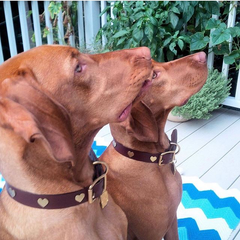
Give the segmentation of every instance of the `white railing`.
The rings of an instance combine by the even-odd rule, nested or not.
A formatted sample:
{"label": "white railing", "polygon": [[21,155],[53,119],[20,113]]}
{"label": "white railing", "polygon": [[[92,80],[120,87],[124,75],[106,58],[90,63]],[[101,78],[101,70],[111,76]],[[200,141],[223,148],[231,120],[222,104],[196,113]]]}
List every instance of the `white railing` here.
{"label": "white railing", "polygon": [[[92,44],[95,37],[98,31],[106,22],[106,15],[99,17],[100,13],[106,6],[106,1],[77,1],[78,14],[78,18],[77,22],[78,28],[78,46],[82,46],[85,44],[90,46]],[[34,30],[35,40],[34,46],[33,45],[32,41],[30,45],[30,40],[28,24],[29,19],[27,19],[28,11],[27,13],[26,7],[27,1],[18,1],[18,7],[20,22],[22,37],[23,47],[24,51],[29,50],[31,47],[42,45],[42,35],[40,26],[39,13],[39,7],[37,1],[31,1],[32,15],[32,25]],[[12,14],[11,1],[4,1],[3,4],[7,31],[7,35],[9,44],[9,48],[11,57],[18,55]],[[52,24],[50,20],[50,14],[48,8],[50,1],[44,1],[45,23],[49,29],[49,33],[47,36],[47,43],[52,45],[53,41],[53,29]],[[62,11],[58,15],[58,38],[59,44],[64,44],[63,41],[64,34],[63,27],[63,22]],[[1,41],[1,35],[0,37],[0,64],[4,61],[3,52]],[[74,36],[72,34],[70,37],[70,45],[75,46]]]}
{"label": "white railing", "polygon": [[[106,14],[100,17],[99,16],[101,11],[106,7],[107,3],[106,1],[77,1],[78,17],[77,24],[78,36],[70,35],[70,44],[74,47],[76,42],[79,47],[87,46],[91,46],[98,31],[106,22]],[[18,7],[21,31],[24,52],[32,47],[42,45],[42,37],[39,16],[39,6],[37,1],[31,1],[32,15],[32,25],[34,30],[35,42],[30,41],[31,37],[29,31],[29,19],[26,18],[28,13],[26,7],[27,2],[23,1],[18,1]],[[7,34],[9,44],[9,48],[11,57],[18,54],[17,49],[15,33],[14,29],[11,5],[10,1],[4,1],[3,4],[6,22]],[[235,97],[228,97],[223,104],[240,109],[240,74],[238,74],[237,84],[235,93]],[[53,44],[53,33],[48,8],[50,1],[44,1],[45,21],[46,26],[49,28],[50,32],[47,36],[47,44]],[[64,34],[62,12],[58,13],[58,38],[59,44],[64,44],[63,39]],[[228,27],[234,26],[236,17],[237,2],[232,2],[230,6],[231,11],[228,18]],[[208,67],[212,69],[214,62],[214,53],[209,50],[208,61]],[[227,77],[229,73],[229,66],[223,62],[222,67],[222,71]],[[1,34],[0,37],[0,64],[5,60],[3,54],[3,47],[1,43]],[[102,43],[106,44],[106,39],[102,38]],[[229,47],[231,50],[231,38],[229,41]],[[211,48],[211,44],[210,42],[209,48]],[[75,39],[76,36],[78,40]]]}

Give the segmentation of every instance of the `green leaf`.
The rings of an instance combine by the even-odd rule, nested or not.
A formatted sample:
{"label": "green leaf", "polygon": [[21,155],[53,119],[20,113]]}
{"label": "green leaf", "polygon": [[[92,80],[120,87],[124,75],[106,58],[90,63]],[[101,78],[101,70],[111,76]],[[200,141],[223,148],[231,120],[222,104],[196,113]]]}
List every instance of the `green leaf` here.
{"label": "green leaf", "polygon": [[136,7],[143,7],[143,1],[136,1]]}
{"label": "green leaf", "polygon": [[151,25],[158,26],[158,22],[155,17],[152,17],[151,15],[150,20],[151,23],[153,24]]}
{"label": "green leaf", "polygon": [[137,21],[144,16],[144,13],[142,11],[137,13],[136,14],[131,16],[131,19],[134,19],[132,20]]}
{"label": "green leaf", "polygon": [[127,49],[125,48],[131,48],[131,45],[133,41],[131,37],[130,39],[127,40],[123,48]]}
{"label": "green leaf", "polygon": [[163,1],[164,6],[166,6],[169,2],[170,1]]}
{"label": "green leaf", "polygon": [[124,42],[127,38],[125,37],[121,38],[120,38],[117,43],[116,46],[118,46]]}
{"label": "green leaf", "polygon": [[174,53],[172,51],[168,50],[167,53],[167,59],[168,61],[172,61],[174,58]]}
{"label": "green leaf", "polygon": [[172,40],[172,36],[170,36],[170,37],[164,40],[162,48],[163,47],[164,47],[168,45],[171,41]]}
{"label": "green leaf", "polygon": [[134,14],[135,13],[139,12],[143,10],[143,8],[139,7],[135,7],[133,10]]}
{"label": "green leaf", "polygon": [[190,2],[188,1],[179,1],[177,2],[184,13],[187,13],[189,5],[190,5]]}
{"label": "green leaf", "polygon": [[182,35],[181,37],[180,35],[178,39],[180,39],[184,41],[186,43],[190,44],[191,40],[190,36],[186,35]]}
{"label": "green leaf", "polygon": [[226,24],[222,22],[222,23],[219,24],[218,28],[223,30],[227,29],[227,25]]}
{"label": "green leaf", "polygon": [[204,1],[200,2],[203,3],[203,8],[204,8],[211,14],[219,15],[220,11],[220,7],[218,2],[216,1]]}
{"label": "green leaf", "polygon": [[219,25],[221,21],[213,18],[209,19],[206,26],[206,30],[210,30],[214,28],[217,28]]}
{"label": "green leaf", "polygon": [[183,50],[184,44],[184,42],[180,39],[178,39],[178,42],[177,42],[180,49]]}
{"label": "green leaf", "polygon": [[113,35],[112,38],[118,38],[123,36],[129,33],[129,31],[125,30],[120,30],[120,31]]}
{"label": "green leaf", "polygon": [[229,44],[228,42],[224,42],[224,43],[214,46],[213,49],[214,54],[219,55],[229,54]]}
{"label": "green leaf", "polygon": [[169,49],[175,54],[173,55],[177,55],[177,52],[175,48],[176,46],[176,42],[174,42],[170,44]]}
{"label": "green leaf", "polygon": [[48,10],[50,14],[51,18],[52,19],[53,19],[55,14],[56,16],[60,11],[62,7],[62,4],[57,2],[52,1],[52,3],[51,1],[48,7]]}
{"label": "green leaf", "polygon": [[229,55],[225,56],[224,57],[224,63],[228,64],[232,64],[234,63],[236,59],[240,58],[240,50],[234,50],[236,51],[232,51]]}
{"label": "green leaf", "polygon": [[168,13],[168,11],[164,11],[160,13],[159,19],[162,21],[166,21],[168,18],[169,11]]}
{"label": "green leaf", "polygon": [[[129,17],[128,17],[124,14],[121,13],[119,18],[118,19],[122,22],[128,22],[129,21]],[[141,20],[141,19],[140,18],[140,20]]]}
{"label": "green leaf", "polygon": [[43,38],[46,38],[47,36],[48,34],[49,36],[50,32],[49,27],[48,29],[47,27],[43,29]]}
{"label": "green leaf", "polygon": [[107,6],[101,13],[99,16],[100,17],[108,11],[111,7],[112,6]]}
{"label": "green leaf", "polygon": [[171,12],[170,12],[169,16],[171,24],[172,24],[173,29],[175,29],[178,23],[179,19],[179,18],[175,13]]}
{"label": "green leaf", "polygon": [[233,38],[235,37],[239,37],[240,35],[240,27],[235,27],[237,26],[228,28],[229,33],[230,33]]}
{"label": "green leaf", "polygon": [[147,5],[152,9],[159,9],[159,2],[157,1],[150,1],[146,2],[145,0],[145,4],[149,4]]}
{"label": "green leaf", "polygon": [[100,40],[102,37],[103,32],[102,29],[100,29],[97,34],[95,38],[95,39],[96,42],[100,41]]}
{"label": "green leaf", "polygon": [[153,25],[151,24],[147,24],[145,27],[144,32],[148,38],[150,42],[151,40],[152,42],[153,36]]}
{"label": "green leaf", "polygon": [[155,52],[157,48],[157,42],[153,40],[152,44],[151,45],[151,50],[150,48],[151,52],[151,56],[154,56]]}
{"label": "green leaf", "polygon": [[180,14],[180,12],[178,8],[174,6],[175,7],[173,7],[169,10],[177,14]]}
{"label": "green leaf", "polygon": [[199,3],[199,1],[191,1],[190,4],[194,7],[196,7]]}
{"label": "green leaf", "polygon": [[203,35],[205,34],[201,32],[199,32],[195,34],[191,37],[190,47],[190,51],[199,50],[204,48],[209,42],[209,37]]}
{"label": "green leaf", "polygon": [[187,10],[188,11],[184,12],[183,19],[184,17],[184,22],[186,23],[190,20],[194,13],[194,7],[190,5],[189,5]]}
{"label": "green leaf", "polygon": [[142,40],[143,36],[143,30],[138,28],[135,28],[132,33],[132,38],[133,36],[134,41],[139,42]]}
{"label": "green leaf", "polygon": [[154,10],[150,8],[147,8],[146,11],[146,15],[149,17],[153,15]]}
{"label": "green leaf", "polygon": [[119,10],[115,7],[116,8],[113,8],[112,12],[115,17],[117,17],[118,11]]}
{"label": "green leaf", "polygon": [[212,32],[211,36],[212,40],[212,44],[215,45],[219,44],[225,41],[229,40],[230,36],[229,32],[225,29],[216,29]]}
{"label": "green leaf", "polygon": [[173,38],[177,38],[177,37],[179,33],[179,31],[176,31],[173,36]]}
{"label": "green leaf", "polygon": [[35,33],[33,33],[31,39],[31,41],[35,43],[36,42]]}
{"label": "green leaf", "polygon": [[144,19],[142,18],[140,19],[135,23],[137,27],[141,27]]}
{"label": "green leaf", "polygon": [[159,48],[157,51],[157,61],[160,62],[164,62],[165,61],[164,56],[163,48]]}
{"label": "green leaf", "polygon": [[198,27],[201,21],[202,17],[202,13],[199,11],[197,11],[195,15],[195,27]]}
{"label": "green leaf", "polygon": [[29,10],[27,16],[28,19],[32,14],[32,10]]}

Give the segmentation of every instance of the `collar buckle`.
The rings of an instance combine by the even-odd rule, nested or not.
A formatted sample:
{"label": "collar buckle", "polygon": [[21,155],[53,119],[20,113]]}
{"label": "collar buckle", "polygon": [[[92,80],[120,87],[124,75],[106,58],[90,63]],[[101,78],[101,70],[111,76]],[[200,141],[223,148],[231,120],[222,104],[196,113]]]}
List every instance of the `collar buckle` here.
{"label": "collar buckle", "polygon": [[100,161],[96,161],[92,163],[94,164],[92,165],[100,164],[105,166],[105,170],[103,174],[101,176],[94,180],[94,182],[89,186],[88,191],[88,201],[90,204],[94,202],[97,198],[94,192],[94,189],[93,189],[96,184],[100,182],[99,181],[103,180],[104,181],[103,184],[103,189],[101,197],[106,191],[107,185],[107,179],[108,165],[104,162]]}
{"label": "collar buckle", "polygon": [[168,163],[174,163],[175,161],[175,155],[179,153],[180,151],[180,147],[177,143],[171,142],[170,141],[170,145],[175,145],[176,147],[176,149],[171,151],[167,151],[160,154],[159,161],[159,166],[164,165],[164,161],[163,156],[167,154],[173,154],[172,156],[172,160]]}

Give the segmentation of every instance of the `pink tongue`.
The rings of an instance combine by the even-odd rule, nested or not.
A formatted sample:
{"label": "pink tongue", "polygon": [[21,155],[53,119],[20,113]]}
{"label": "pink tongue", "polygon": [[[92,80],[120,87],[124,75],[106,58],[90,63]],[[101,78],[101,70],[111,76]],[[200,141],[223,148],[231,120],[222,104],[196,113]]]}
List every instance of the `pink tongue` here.
{"label": "pink tongue", "polygon": [[125,121],[129,115],[131,111],[132,105],[132,103],[128,105],[124,110],[119,117],[119,121]]}

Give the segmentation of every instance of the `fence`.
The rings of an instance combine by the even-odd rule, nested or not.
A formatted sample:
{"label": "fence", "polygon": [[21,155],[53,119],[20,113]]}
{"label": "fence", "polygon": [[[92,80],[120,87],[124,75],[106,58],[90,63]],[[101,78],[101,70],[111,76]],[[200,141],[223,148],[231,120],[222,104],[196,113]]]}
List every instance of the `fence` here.
{"label": "fence", "polygon": [[[100,12],[105,8],[107,3],[104,1],[78,1],[77,3],[78,17],[77,21],[78,31],[78,44],[81,48],[84,44],[90,45],[95,37],[98,31],[106,22],[106,14],[99,19]],[[42,36],[39,17],[39,3],[36,1],[31,1],[31,13],[32,19],[27,16],[29,11],[28,2],[24,1],[18,1],[18,9],[21,32],[24,51],[28,50],[32,47],[42,45]],[[4,1],[3,6],[6,24],[9,46],[11,57],[17,54],[17,48],[16,39],[12,14],[11,1]],[[44,1],[45,24],[49,29],[49,33],[47,36],[47,44],[53,44],[53,28],[52,24],[50,20],[50,14],[48,8],[50,1]],[[59,43],[63,44],[62,40],[65,34],[63,30],[63,20],[62,11],[60,11],[58,15],[58,35]],[[4,61],[2,49],[2,44],[0,44],[0,64]],[[31,40],[30,29],[34,29],[35,45]],[[70,36],[70,45],[75,46],[74,36]],[[0,40],[1,42],[1,35]]]}
{"label": "fence", "polygon": [[[107,21],[107,16],[105,13],[103,16],[99,17],[101,11],[106,7],[107,3],[106,1],[78,1],[77,6],[78,16],[77,20],[78,36],[71,35],[69,39],[71,45],[74,46],[76,42],[80,48],[85,44],[90,46],[98,31]],[[35,1],[31,1],[32,18],[27,17],[29,9],[28,2],[22,1],[18,1],[17,4],[23,47],[22,45],[22,50],[25,51],[35,46],[43,45],[39,16],[39,2]],[[18,52],[13,19],[11,1],[4,1],[3,6],[6,24],[8,43],[11,57],[19,53]],[[235,93],[227,98],[223,104],[240,109],[240,74],[238,74],[235,86]],[[47,36],[47,44],[53,44],[53,27],[50,18],[48,8],[50,1],[44,1],[43,6],[45,14],[45,25],[48,26],[50,32]],[[228,18],[228,27],[234,26],[236,18],[237,2],[232,2],[230,7],[231,11]],[[58,34],[59,44],[63,44],[63,37],[64,33],[62,12],[60,11],[58,18]],[[209,51],[208,58],[208,67],[212,69],[214,61],[214,53]],[[4,61],[3,46],[0,34],[0,64]],[[229,65],[222,63],[222,71],[227,77],[229,73]],[[35,43],[31,41],[30,30],[30,27],[34,33],[35,39]],[[228,43],[231,50],[231,38]],[[103,45],[107,41],[102,38]],[[78,41],[73,38],[77,37]]]}

